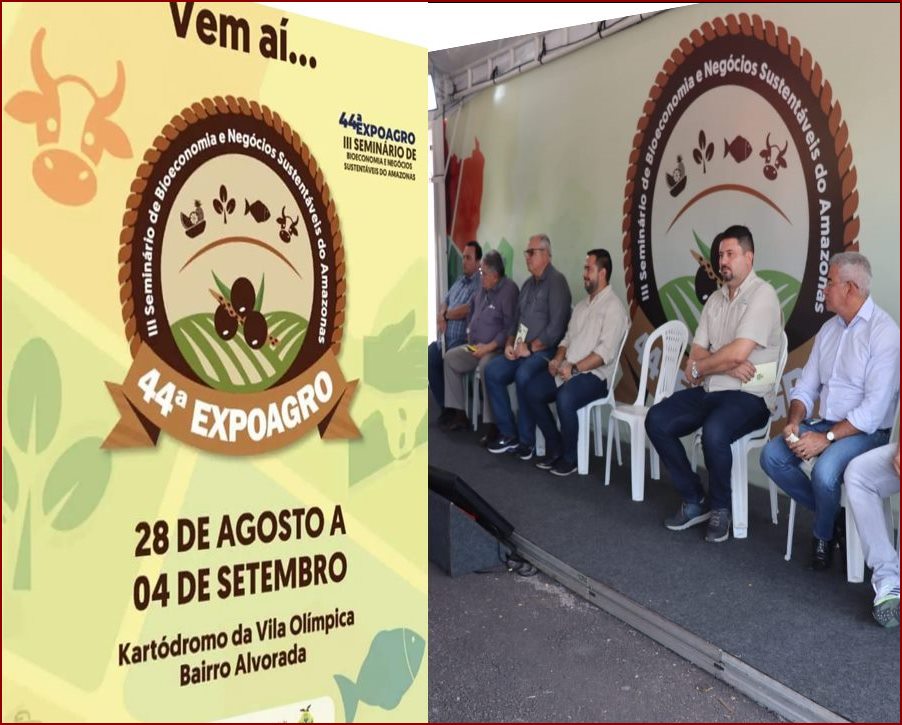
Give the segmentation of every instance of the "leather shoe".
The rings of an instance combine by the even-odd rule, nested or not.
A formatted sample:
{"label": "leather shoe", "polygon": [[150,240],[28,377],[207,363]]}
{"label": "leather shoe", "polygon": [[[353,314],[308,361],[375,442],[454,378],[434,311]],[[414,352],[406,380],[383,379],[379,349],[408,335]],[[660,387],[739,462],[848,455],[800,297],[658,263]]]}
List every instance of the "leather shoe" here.
{"label": "leather shoe", "polygon": [[496,424],[490,423],[485,425],[485,434],[481,437],[479,442],[482,447],[487,447],[495,442],[499,436],[499,432]]}
{"label": "leather shoe", "polygon": [[468,429],[469,425],[469,420],[464,412],[458,409],[451,418],[441,427],[446,432],[451,432]]}
{"label": "leather shoe", "polygon": [[811,569],[816,571],[825,570],[831,567],[832,563],[833,549],[832,540],[823,540],[818,538],[814,538],[813,543],[813,550],[811,562]]}

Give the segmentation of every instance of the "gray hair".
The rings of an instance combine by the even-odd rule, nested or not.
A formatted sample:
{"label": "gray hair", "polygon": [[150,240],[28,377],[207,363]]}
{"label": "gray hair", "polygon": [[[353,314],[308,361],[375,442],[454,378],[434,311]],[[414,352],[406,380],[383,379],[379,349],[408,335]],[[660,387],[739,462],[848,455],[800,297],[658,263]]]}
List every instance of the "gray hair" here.
{"label": "gray hair", "polygon": [[546,235],[548,234],[541,233],[535,234],[530,238],[537,238],[542,248],[547,249],[549,256],[551,256],[551,243],[550,238]]}
{"label": "gray hair", "polygon": [[841,281],[849,281],[854,283],[865,297],[868,293],[872,276],[871,265],[865,256],[856,252],[844,252],[831,257],[829,264],[837,267]]}
{"label": "gray hair", "polygon": [[505,271],[503,259],[498,251],[492,250],[493,251],[486,252],[482,259],[483,268],[487,267],[494,271],[502,279],[505,275]]}

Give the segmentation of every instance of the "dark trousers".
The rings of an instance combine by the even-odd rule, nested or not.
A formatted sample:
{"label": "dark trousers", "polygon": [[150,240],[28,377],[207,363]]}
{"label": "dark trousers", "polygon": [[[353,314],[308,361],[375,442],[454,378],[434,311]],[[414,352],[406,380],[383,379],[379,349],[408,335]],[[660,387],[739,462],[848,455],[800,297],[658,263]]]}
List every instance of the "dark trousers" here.
{"label": "dark trousers", "polygon": [[701,428],[703,452],[708,473],[710,502],[713,509],[731,509],[731,472],[732,462],[731,443],[764,425],[769,418],[769,410],[761,397],[740,391],[706,392],[701,386],[676,392],[650,409],[645,422],[647,434],[667,469],[677,490],[686,503],[700,503],[704,495],[699,477],[692,469],[681,438]]}
{"label": "dark trousers", "polygon": [[440,343],[436,341],[428,345],[428,386],[440,408],[444,408],[445,401],[444,390],[444,379],[443,360]]}
{"label": "dark trousers", "polygon": [[[588,373],[579,374],[558,387],[547,368],[535,375],[531,380],[527,389],[527,401],[532,415],[546,440],[546,455],[554,457],[561,456],[566,463],[573,465],[577,464],[577,449],[579,425],[577,411],[589,403],[607,395],[607,383],[595,375]],[[560,433],[550,409],[550,402],[555,402],[560,426]]]}

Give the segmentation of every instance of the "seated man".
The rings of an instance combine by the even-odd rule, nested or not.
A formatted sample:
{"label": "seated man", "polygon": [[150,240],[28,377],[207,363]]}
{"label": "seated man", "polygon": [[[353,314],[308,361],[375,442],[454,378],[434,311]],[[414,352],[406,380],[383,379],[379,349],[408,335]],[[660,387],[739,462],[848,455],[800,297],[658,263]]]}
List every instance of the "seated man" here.
{"label": "seated man", "polygon": [[873,615],[878,623],[885,627],[899,626],[899,599],[900,595],[899,558],[885,524],[883,501],[888,497],[900,492],[900,449],[898,443],[881,446],[853,459],[848,465],[845,472],[845,483],[848,501],[859,534],[866,563],[872,570],[871,584],[875,592]]}
{"label": "seated man", "polygon": [[465,401],[464,376],[478,368],[483,387],[483,422],[492,425],[491,408],[484,391],[485,367],[503,348],[508,332],[513,325],[517,310],[519,291],[515,283],[505,276],[504,262],[498,251],[490,251],[483,257],[479,268],[482,284],[474,299],[468,318],[468,345],[463,345],[447,350],[444,359],[445,399],[448,407],[454,415],[444,427],[448,431],[463,430],[469,425],[464,408]]}
{"label": "seated man", "polygon": [[[498,428],[499,438],[488,446],[488,450],[493,453],[515,452],[523,460],[529,460],[533,456],[535,441],[535,422],[526,406],[521,404],[516,428],[507,387],[511,382],[515,382],[519,402],[526,400],[526,386],[534,374],[547,366],[547,362],[563,335],[570,315],[571,294],[566,279],[551,263],[551,242],[545,234],[530,237],[525,253],[527,266],[530,276],[523,284],[520,291],[516,323],[509,332],[503,356],[498,356],[487,365],[484,378],[486,391]],[[518,332],[525,328],[525,338],[518,341]]]}
{"label": "seated man", "polygon": [[[815,512],[812,569],[823,570],[831,565],[841,495],[840,487],[846,465],[854,458],[888,441],[899,388],[900,343],[898,326],[888,314],[877,306],[869,295],[871,269],[867,259],[859,253],[841,253],[831,258],[824,292],[826,309],[837,314],[821,327],[798,382],[790,393],[790,409],[782,437],[772,439],[761,452],[760,463],[767,475],[798,503]],[[800,468],[802,462],[816,457],[810,478]],[[814,419],[814,404],[820,397],[820,417]]]}
{"label": "seated man", "polygon": [[[611,384],[621,342],[629,324],[628,315],[622,303],[608,283],[612,269],[611,257],[605,249],[594,249],[587,253],[583,274],[584,286],[588,296],[575,306],[565,335],[546,369],[538,371],[528,383],[525,402],[546,440],[546,455],[537,462],[537,466],[559,476],[568,476],[577,470],[578,410],[589,403],[606,395]],[[552,401],[556,402],[560,428],[560,434],[549,407]]]}
{"label": "seated man", "polygon": [[[719,246],[718,263],[723,286],[709,297],[702,311],[685,369],[685,376],[690,387],[676,392],[650,409],[645,424],[647,433],[683,500],[680,510],[663,523],[675,532],[709,520],[705,541],[722,542],[729,537],[731,518],[731,443],[768,422],[773,401],[773,385],[782,337],[781,309],[775,289],[753,272],[754,244],[750,230],[735,224],[718,236],[712,248]],[[695,432],[700,426],[702,430],[702,444],[708,476],[709,491],[706,497],[698,475],[692,471],[681,437]],[[756,365],[771,371],[771,377],[749,385],[756,372]]]}
{"label": "seated man", "polygon": [[[470,241],[465,245],[462,257],[463,274],[452,284],[438,310],[437,327],[439,335],[444,335],[445,351],[466,343],[466,320],[470,310],[470,304],[477,290],[477,264],[482,256],[481,246],[475,241]],[[442,411],[439,418],[440,425],[446,423],[454,413],[445,408],[443,355],[440,338],[428,346],[428,386]]]}

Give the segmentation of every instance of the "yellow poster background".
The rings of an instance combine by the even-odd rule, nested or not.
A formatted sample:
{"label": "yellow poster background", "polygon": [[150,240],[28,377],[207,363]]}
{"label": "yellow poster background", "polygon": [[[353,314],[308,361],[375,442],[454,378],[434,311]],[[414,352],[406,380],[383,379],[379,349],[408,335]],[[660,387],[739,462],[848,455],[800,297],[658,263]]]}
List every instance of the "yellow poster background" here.
{"label": "yellow poster background", "polygon": [[[425,50],[319,22],[246,4],[196,4],[187,36],[177,37],[169,4],[69,5],[3,3],[2,105],[21,91],[37,90],[30,62],[32,40],[44,28],[43,61],[51,77],[79,76],[101,95],[113,88],[118,60],[126,73],[123,102],[109,117],[126,133],[132,158],[104,154],[96,166],[97,194],[84,206],[62,205],[41,192],[31,172],[39,148],[35,127],[2,112],[3,145],[3,718],[70,721],[215,720],[327,697],[340,721],[348,708],[334,675],[343,675],[357,685],[356,720],[405,721],[426,719],[426,652],[418,663],[388,647],[378,633],[404,629],[426,639],[426,458],[425,333],[426,119]],[[117,251],[125,201],[140,158],[171,117],[195,101],[219,95],[243,96],[269,106],[292,124],[317,158],[338,208],[346,253],[347,311],[339,362],[347,378],[361,380],[350,410],[364,437],[355,441],[323,441],[315,433],[278,452],[238,459],[199,452],[163,435],[155,449],[96,453],[93,445],[118,419],[102,381],[123,379],[131,360],[120,314]],[[220,565],[339,551],[347,555],[348,573],[342,583],[137,611],[132,598],[135,578]],[[225,515],[318,506],[328,514],[341,505],[348,534],[135,558],[138,523],[208,516],[214,527]],[[353,627],[249,644],[206,653],[121,666],[117,646],[224,630],[306,612],[324,613],[354,609]],[[345,171],[340,113],[361,113],[366,121],[413,131],[417,138],[416,182]],[[306,647],[307,663],[180,687],[178,666],[283,650],[296,641]],[[248,21],[250,53],[200,41],[194,23],[202,9]],[[263,22],[287,32],[288,48],[317,59],[317,68],[262,58],[257,47]],[[371,653],[400,669],[396,706],[369,693]],[[61,93],[61,139],[78,139],[78,128],[66,125],[69,98]]]}

